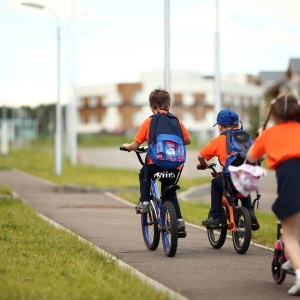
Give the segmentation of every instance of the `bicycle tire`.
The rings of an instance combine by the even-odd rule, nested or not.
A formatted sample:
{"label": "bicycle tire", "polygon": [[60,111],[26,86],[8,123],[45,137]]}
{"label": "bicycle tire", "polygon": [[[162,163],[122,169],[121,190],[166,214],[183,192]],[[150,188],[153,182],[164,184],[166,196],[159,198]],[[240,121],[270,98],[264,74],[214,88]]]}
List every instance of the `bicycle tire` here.
{"label": "bicycle tire", "polygon": [[141,215],[141,224],[143,237],[146,247],[150,250],[156,250],[159,244],[160,238],[160,233],[158,229],[158,224],[155,209],[156,211],[155,204],[151,201],[150,200],[149,213],[145,213]]}
{"label": "bicycle tire", "polygon": [[282,270],[282,266],[283,264],[286,260],[284,257],[283,251],[281,250],[275,250],[274,253],[271,269],[273,278],[276,284],[280,284],[283,283],[286,277],[286,273]]}
{"label": "bicycle tire", "polygon": [[250,214],[247,208],[243,207],[237,207],[235,213],[235,219],[237,230],[237,231],[232,233],[232,238],[234,247],[237,253],[242,254],[246,253],[250,245],[251,239],[251,221]]}
{"label": "bicycle tire", "polygon": [[[221,227],[217,229],[213,229],[207,228],[207,231],[208,239],[211,245],[214,249],[219,249],[224,245],[227,235],[227,228],[225,227]],[[222,217],[221,222],[222,220],[222,224],[227,224],[227,220],[225,211],[223,210]],[[209,217],[210,219],[211,213],[209,210],[208,219]]]}
{"label": "bicycle tire", "polygon": [[164,251],[167,257],[171,257],[175,256],[177,250],[178,240],[178,234],[177,217],[174,205],[171,201],[166,201],[163,203],[162,210],[162,216],[161,214],[162,222],[162,239]]}

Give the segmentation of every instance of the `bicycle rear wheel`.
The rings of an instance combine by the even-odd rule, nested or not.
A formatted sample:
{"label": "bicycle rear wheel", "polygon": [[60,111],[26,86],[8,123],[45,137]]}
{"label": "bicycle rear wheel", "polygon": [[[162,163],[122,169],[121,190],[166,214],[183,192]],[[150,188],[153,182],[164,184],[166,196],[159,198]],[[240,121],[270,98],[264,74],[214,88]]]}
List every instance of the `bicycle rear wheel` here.
{"label": "bicycle rear wheel", "polygon": [[237,231],[232,233],[233,237],[233,244],[235,249],[237,253],[242,254],[243,254],[248,250],[251,240],[251,220],[249,212],[245,207],[237,207],[236,210],[235,220],[237,229]]}
{"label": "bicycle rear wheel", "polygon": [[272,262],[272,275],[274,280],[276,284],[280,284],[285,280],[286,274],[282,269],[282,265],[286,260],[285,258],[282,250],[275,250]]}
{"label": "bicycle rear wheel", "polygon": [[175,256],[177,249],[178,239],[178,235],[177,218],[175,208],[172,202],[170,201],[166,201],[163,203],[162,212],[162,217],[161,215],[162,223],[162,239],[164,250],[166,256],[171,257]]}
{"label": "bicycle rear wheel", "polygon": [[155,209],[155,204],[151,201],[150,200],[149,213],[145,213],[141,215],[141,224],[143,237],[146,247],[150,250],[156,250],[159,244],[160,237],[160,233],[158,229],[158,224]]}
{"label": "bicycle rear wheel", "polygon": [[[208,239],[211,245],[214,249],[220,249],[224,244],[226,239],[227,233],[227,227],[221,227],[217,229],[211,229],[207,228],[207,231]],[[221,223],[225,225],[227,224],[227,220],[226,215],[224,210],[223,210]],[[210,218],[211,214],[209,211],[208,218]]]}

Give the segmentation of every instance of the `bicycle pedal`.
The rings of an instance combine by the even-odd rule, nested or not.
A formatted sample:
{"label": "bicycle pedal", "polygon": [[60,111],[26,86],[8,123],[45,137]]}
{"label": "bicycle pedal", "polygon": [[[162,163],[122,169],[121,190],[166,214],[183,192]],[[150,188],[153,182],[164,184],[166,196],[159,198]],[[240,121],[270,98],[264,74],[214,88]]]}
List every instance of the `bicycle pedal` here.
{"label": "bicycle pedal", "polygon": [[187,232],[185,231],[183,232],[178,232],[178,238],[185,238],[187,236]]}
{"label": "bicycle pedal", "polygon": [[220,225],[216,225],[206,226],[207,229],[216,229],[227,228],[228,227],[227,224],[218,224]]}

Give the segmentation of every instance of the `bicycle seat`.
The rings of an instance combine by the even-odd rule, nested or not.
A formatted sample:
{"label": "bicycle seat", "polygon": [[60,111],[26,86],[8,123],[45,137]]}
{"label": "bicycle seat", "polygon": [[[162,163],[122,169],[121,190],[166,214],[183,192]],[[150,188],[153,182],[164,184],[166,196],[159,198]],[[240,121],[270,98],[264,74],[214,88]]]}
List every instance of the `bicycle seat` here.
{"label": "bicycle seat", "polygon": [[159,172],[155,173],[153,177],[156,179],[171,179],[175,178],[175,174],[172,172],[162,171],[164,172]]}
{"label": "bicycle seat", "polygon": [[166,187],[162,193],[162,196],[163,198],[169,196],[173,195],[176,191],[178,189],[179,189],[181,188],[177,185],[170,185]]}

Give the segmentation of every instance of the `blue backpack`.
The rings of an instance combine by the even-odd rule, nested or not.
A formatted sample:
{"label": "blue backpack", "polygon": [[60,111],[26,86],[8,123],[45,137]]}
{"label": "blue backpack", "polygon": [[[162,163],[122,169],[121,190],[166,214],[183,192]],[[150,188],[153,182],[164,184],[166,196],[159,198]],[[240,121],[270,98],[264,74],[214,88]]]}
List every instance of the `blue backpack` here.
{"label": "blue backpack", "polygon": [[186,159],[186,148],[182,131],[178,118],[169,112],[166,113],[158,113],[152,116],[151,117],[149,136],[148,145],[148,154],[154,163],[158,166],[165,169],[169,169],[176,168],[181,165],[185,163]]}
{"label": "blue backpack", "polygon": [[225,175],[230,178],[230,173],[228,169],[229,165],[238,166],[239,166],[245,162],[247,153],[249,149],[253,143],[253,140],[249,133],[248,133],[242,129],[238,129],[234,130],[230,129],[226,129],[222,134],[222,135],[226,135],[226,142],[227,156],[224,168]]}

